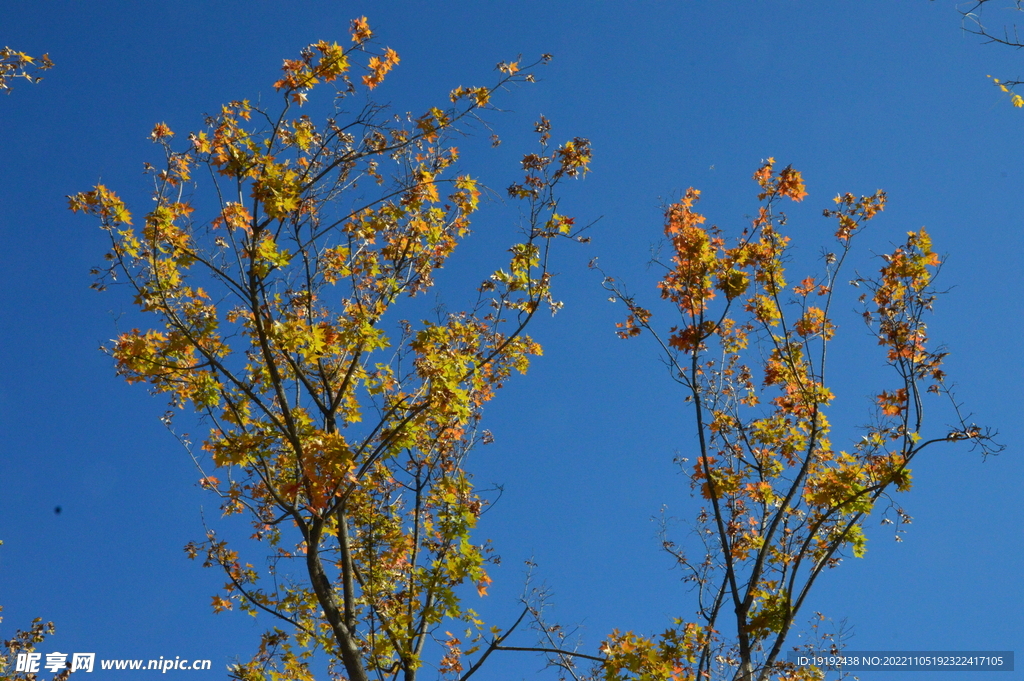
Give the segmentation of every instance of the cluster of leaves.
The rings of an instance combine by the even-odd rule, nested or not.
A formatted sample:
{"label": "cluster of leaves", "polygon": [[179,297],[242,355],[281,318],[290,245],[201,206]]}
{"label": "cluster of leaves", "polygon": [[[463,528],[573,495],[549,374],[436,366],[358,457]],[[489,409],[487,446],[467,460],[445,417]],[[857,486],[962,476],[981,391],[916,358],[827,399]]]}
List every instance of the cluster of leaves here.
{"label": "cluster of leaves", "polygon": [[[876,394],[877,415],[863,437],[849,450],[834,449],[826,412],[834,397],[825,382],[827,349],[837,329],[830,312],[839,276],[855,236],[884,208],[886,197],[882,190],[868,196],[839,195],[824,215],[836,221],[834,252],[826,254],[824,272],[790,285],[784,276],[789,238],[781,232],[787,217],[775,211],[780,200],[800,201],[807,195],[800,174],[789,167],[777,172],[771,158],[754,173],[762,203],[751,225],[731,242],[694,209],[700,193],[692,188],[667,210],[665,232],[674,252],[659,285],[661,297],[672,304],[681,321],[666,334],[652,327],[652,315],[608,277],[604,286],[630,310],[618,333],[623,339],[649,332],[658,340],[692,410],[700,449],[690,471],[691,484],[707,504],[697,517],[696,535],[704,545],[696,561],[666,536],[663,545],[687,573],[697,592],[700,623],[680,623],[655,640],[616,631],[605,644],[604,679],[766,679],[774,673],[787,680],[819,678],[817,669],[797,669],[779,660],[787,635],[816,578],[846,555],[864,556],[866,540],[862,524],[881,499],[893,503],[889,493],[911,488],[911,463],[927,446],[967,439],[987,452],[994,450],[989,432],[968,424],[930,438],[923,438],[923,391],[948,394],[941,365],[946,353],[930,350],[924,318],[936,299],[932,282],[941,262],[925,229],[908,233],[906,242],[885,256],[877,277],[850,282],[869,291],[861,296],[865,318],[896,375],[895,385]],[[735,635],[722,636],[726,625]]]}
{"label": "cluster of leaves", "polygon": [[[53,622],[45,622],[40,618],[35,618],[28,629],[15,631],[13,636],[9,639],[0,641],[0,679],[12,681],[35,681],[38,676],[33,673],[15,671],[15,663],[19,654],[29,653],[34,651],[37,644],[41,643],[46,637],[55,634],[55,628]],[[52,681],[65,681],[71,673],[68,669],[55,675]],[[4,618],[0,617],[0,623]]]}
{"label": "cluster of leaves", "polygon": [[[582,137],[553,148],[545,119],[538,123],[541,151],[524,157],[525,180],[508,191],[524,204],[523,240],[512,247],[510,262],[480,285],[473,306],[420,321],[397,320],[396,304],[426,292],[468,230],[482,191],[475,178],[451,174],[459,151],[448,143],[458,124],[486,109],[495,91],[533,78],[516,63],[499,65],[497,83],[488,87],[458,87],[447,104],[404,119],[369,101],[354,115],[342,110],[361,90],[350,75],[358,58],[365,57],[363,89],[375,89],[400,59],[393,49],[372,52],[372,31],[364,17],[352,22],[350,46],[319,41],[284,63],[282,77],[274,85],[284,99],[279,114],[241,100],[225,106],[179,151],[172,146],[173,131],[161,122],[150,137],[165,150],[164,168],[153,168],[155,205],[137,229],[126,204],[104,185],[70,197],[70,207],[99,217],[113,244],[96,287],[123,277],[134,292],[137,307],[160,318],[160,327],[122,332],[109,349],[123,378],[169,396],[172,407],[194,406],[211,428],[195,459],[202,469],[201,484],[221,496],[223,513],[247,515],[264,559],[250,562],[212,528],[204,541],[186,546],[188,555],[225,570],[228,580],[213,609],[271,613],[281,625],[265,632],[257,656],[232,671],[238,679],[309,679],[313,653],[327,652],[333,679],[414,678],[424,665],[437,664],[446,675],[463,677],[463,659],[489,654],[482,621],[463,602],[464,584],[486,594],[491,549],[470,539],[486,501],[477,494],[463,464],[470,447],[489,436],[478,429],[482,408],[513,373],[524,372],[541,347],[523,332],[542,305],[555,309],[547,263],[555,239],[580,240],[572,219],[558,213],[557,185],[587,172],[590,146]],[[333,84],[337,110],[321,125],[294,112],[323,84]],[[195,170],[207,170],[213,179],[212,199],[199,204]],[[445,624],[468,627],[467,637],[440,636]],[[434,658],[423,651],[430,641],[438,645]],[[505,638],[491,629],[491,648]]]}
{"label": "cluster of leaves", "polygon": [[37,83],[42,80],[41,76],[37,75],[39,71],[47,70],[55,66],[46,53],[37,59],[23,52],[17,51],[5,46],[0,51],[0,92],[10,94],[13,89],[13,80],[23,78],[32,83]]}
{"label": "cluster of leaves", "polygon": [[1013,91],[1012,89],[1015,85],[1019,85],[1020,81],[1010,81],[1004,82],[997,78],[990,76],[988,76],[1001,91],[1009,96],[1012,105],[1017,108],[1024,107],[1024,97]]}

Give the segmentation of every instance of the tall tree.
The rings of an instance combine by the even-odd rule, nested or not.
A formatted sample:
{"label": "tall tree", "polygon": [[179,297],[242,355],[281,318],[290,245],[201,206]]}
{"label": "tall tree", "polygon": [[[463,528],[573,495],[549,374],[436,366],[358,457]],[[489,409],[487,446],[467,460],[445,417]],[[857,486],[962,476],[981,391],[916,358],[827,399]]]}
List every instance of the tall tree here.
{"label": "tall tree", "polygon": [[[541,151],[524,156],[525,179],[507,191],[524,205],[521,241],[511,247],[509,265],[490,274],[465,310],[425,312],[402,299],[423,297],[468,231],[482,189],[474,177],[453,174],[459,151],[449,142],[458,125],[488,109],[497,90],[534,79],[519,63],[501,63],[492,86],[455,88],[447,104],[404,119],[362,96],[380,85],[400,58],[393,49],[375,49],[367,20],[352,21],[350,46],[320,41],[284,63],[275,109],[232,101],[176,151],[168,125],[157,124],[150,137],[165,150],[163,168],[153,168],[155,205],[137,230],[126,204],[104,185],[70,197],[70,208],[98,216],[112,243],[96,287],[118,279],[127,282],[141,311],[159,319],[158,327],[124,332],[108,347],[123,378],[169,396],[173,410],[190,404],[210,426],[209,436],[193,454],[205,487],[221,497],[224,515],[247,515],[253,531],[253,559],[213,529],[186,552],[224,570],[228,581],[212,607],[270,614],[277,622],[264,633],[255,658],[234,668],[237,679],[311,679],[309,661],[317,650],[328,654],[333,679],[415,679],[425,664],[455,678],[469,678],[510,633],[487,629],[463,599],[467,591],[486,594],[490,547],[473,542],[470,534],[487,502],[476,493],[464,463],[472,447],[490,436],[478,428],[484,404],[541,349],[524,331],[541,308],[556,309],[547,262],[556,239],[581,240],[572,218],[558,212],[557,186],[586,172],[591,154],[586,138],[551,146],[548,121],[537,123]],[[320,124],[297,110],[331,84],[335,107]],[[468,638],[439,633],[460,625],[474,631]]]}
{"label": "tall tree", "polygon": [[[823,272],[790,285],[784,277],[790,238],[784,235],[785,215],[777,210],[782,200],[802,201],[806,193],[801,175],[790,167],[777,171],[771,158],[755,172],[761,204],[751,224],[731,240],[694,209],[701,192],[691,189],[666,211],[665,234],[673,252],[658,287],[674,313],[670,328],[656,327],[653,315],[609,277],[604,285],[628,307],[628,318],[618,326],[623,339],[648,333],[656,339],[690,408],[698,443],[689,469],[691,485],[704,501],[694,527],[702,545],[690,551],[666,536],[663,544],[696,588],[698,620],[682,620],[656,639],[616,631],[604,644],[604,679],[732,679],[736,681],[822,679],[823,670],[788,664],[783,655],[785,642],[818,577],[848,554],[865,555],[864,521],[880,506],[900,524],[910,520],[892,496],[911,488],[911,463],[925,450],[941,444],[968,442],[986,454],[998,451],[990,431],[965,421],[946,383],[942,365],[946,352],[930,349],[925,319],[937,297],[932,283],[941,263],[925,230],[909,232],[905,243],[883,258],[875,278],[854,277],[865,319],[893,372],[893,382],[875,393],[875,417],[848,448],[836,449],[827,415],[834,396],[826,381],[830,344],[838,328],[831,315],[854,239],[886,205],[882,190],[868,196],[840,195],[824,214],[837,222],[834,245],[824,257]],[[925,424],[925,407],[929,394],[952,400],[953,430]]]}

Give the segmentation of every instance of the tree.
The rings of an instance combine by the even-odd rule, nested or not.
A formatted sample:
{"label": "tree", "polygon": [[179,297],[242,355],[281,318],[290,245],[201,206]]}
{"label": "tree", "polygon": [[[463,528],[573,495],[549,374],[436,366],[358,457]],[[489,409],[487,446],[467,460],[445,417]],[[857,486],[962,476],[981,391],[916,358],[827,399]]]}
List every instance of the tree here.
{"label": "tree", "polygon": [[[788,285],[785,276],[789,238],[781,232],[787,217],[776,209],[784,198],[799,202],[807,195],[801,175],[790,167],[777,171],[771,158],[754,173],[762,203],[751,225],[732,240],[693,209],[701,193],[692,188],[666,211],[665,235],[673,251],[658,288],[679,319],[667,331],[655,327],[652,312],[638,304],[613,278],[604,278],[606,288],[628,307],[628,317],[618,326],[621,338],[652,334],[689,404],[698,442],[689,477],[704,503],[693,528],[702,545],[692,553],[665,536],[663,546],[686,573],[697,594],[698,621],[680,621],[656,639],[616,631],[604,644],[604,679],[733,679],[743,681],[822,679],[823,669],[795,667],[784,658],[785,642],[817,578],[849,554],[861,558],[865,552],[864,522],[879,505],[886,509],[882,522],[910,522],[892,496],[911,487],[911,464],[923,451],[940,444],[967,442],[987,454],[999,451],[991,431],[966,421],[945,380],[942,363],[947,353],[929,348],[925,319],[937,296],[933,283],[941,262],[925,229],[908,233],[906,242],[886,256],[875,278],[855,277],[850,283],[862,290],[863,317],[894,372],[894,382],[875,394],[875,417],[850,449],[836,449],[827,415],[834,396],[826,384],[827,351],[837,329],[831,312],[854,239],[885,206],[884,191],[867,196],[840,195],[824,215],[837,221],[834,249],[824,256],[824,272]],[[925,424],[925,406],[931,395],[951,400],[957,427],[941,429]]]}
{"label": "tree", "polygon": [[[137,231],[126,203],[103,185],[70,197],[70,209],[97,216],[112,241],[107,267],[98,272],[97,289],[119,279],[128,285],[140,310],[159,319],[158,327],[122,332],[108,349],[128,383],[144,383],[170,399],[169,424],[176,410],[190,404],[211,428],[200,449],[181,436],[202,472],[201,485],[221,497],[223,513],[248,517],[256,555],[274,554],[263,563],[243,558],[237,542],[210,528],[204,541],[187,545],[188,556],[222,568],[228,578],[223,593],[212,598],[215,612],[234,608],[275,617],[252,660],[234,667],[238,679],[311,679],[309,663],[316,650],[328,654],[332,678],[416,678],[423,665],[436,664],[443,675],[466,679],[511,631],[488,629],[462,600],[467,590],[486,594],[491,548],[470,539],[486,501],[475,490],[464,465],[470,449],[490,438],[479,426],[483,405],[541,349],[524,331],[541,308],[559,309],[550,289],[549,252],[557,239],[582,240],[572,218],[558,213],[557,186],[586,173],[590,158],[589,143],[580,137],[553,148],[547,119],[536,124],[542,150],[523,157],[525,179],[507,190],[523,207],[522,241],[512,246],[509,265],[486,278],[470,307],[417,322],[411,298],[422,298],[467,232],[483,188],[469,175],[452,175],[459,153],[449,142],[458,125],[487,110],[496,91],[534,78],[519,62],[500,63],[495,85],[453,89],[449,104],[403,120],[371,100],[358,104],[360,94],[375,89],[400,59],[392,48],[374,51],[366,18],[351,22],[351,46],[320,41],[286,62],[274,89],[282,96],[278,110],[236,100],[224,107],[178,151],[169,126],[157,123],[150,137],[164,149],[164,167],[153,172],[155,205]],[[336,106],[320,124],[296,111],[331,83]],[[446,633],[444,627],[469,627],[468,638]],[[351,77],[356,60],[364,63],[365,76]],[[211,181],[200,185],[196,170],[208,171]]]}
{"label": "tree", "polygon": [[0,92],[10,94],[13,89],[12,82],[18,78],[23,78],[32,83],[39,83],[43,78],[36,74],[40,71],[47,70],[55,65],[50,59],[48,54],[44,54],[39,59],[38,65],[35,58],[25,53],[14,50],[8,47],[3,47],[0,51]]}

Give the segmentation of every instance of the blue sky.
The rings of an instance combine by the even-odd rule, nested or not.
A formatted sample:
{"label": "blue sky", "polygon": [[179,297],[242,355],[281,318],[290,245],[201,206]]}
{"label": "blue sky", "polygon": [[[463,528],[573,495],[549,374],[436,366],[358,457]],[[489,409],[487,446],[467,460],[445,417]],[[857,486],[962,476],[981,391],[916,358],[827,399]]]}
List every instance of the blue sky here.
{"label": "blue sky", "polygon": [[[661,234],[662,206],[693,185],[703,191],[700,209],[722,228],[739,230],[757,207],[752,171],[769,155],[804,172],[810,197],[790,211],[796,273],[828,243],[830,228],[820,214],[837,192],[888,191],[889,205],[859,243],[861,271],[908,230],[926,226],[947,260],[939,283],[948,287],[929,329],[951,352],[947,368],[974,419],[999,429],[1007,452],[985,461],[963,449],[931,450],[914,467],[915,488],[900,501],[915,519],[900,544],[876,520],[868,524],[868,554],[825,575],[810,606],[852,629],[851,650],[1013,650],[1024,640],[1024,512],[1021,507],[1022,365],[1020,360],[1024,165],[1021,160],[1022,117],[985,77],[1021,78],[1020,54],[964,34],[953,2],[668,2],[91,2],[3,2],[0,42],[58,63],[38,86],[19,83],[0,103],[0,212],[5,276],[0,296],[0,540],[0,638],[38,615],[56,623],[59,633],[40,650],[143,658],[180,655],[214,660],[213,679],[233,657],[249,658],[262,624],[240,613],[212,614],[208,603],[223,579],[185,558],[181,546],[202,536],[202,517],[216,524],[217,503],[198,488],[192,462],[158,420],[164,402],[120,381],[98,346],[136,320],[123,291],[91,292],[89,269],[102,260],[106,238],[91,220],[67,212],[65,196],[103,181],[142,212],[149,195],[141,164],[160,155],[145,137],[160,120],[182,135],[227,100],[268,96],[282,61],[317,39],[348,41],[348,20],[366,14],[381,43],[397,50],[403,61],[377,92],[398,111],[424,111],[457,85],[488,84],[495,62],[552,53],[536,84],[508,92],[496,103],[507,111],[487,118],[505,142],[492,151],[483,134],[465,142],[464,168],[498,191],[516,178],[518,156],[532,149],[531,123],[542,113],[553,122],[553,138],[590,137],[595,155],[590,176],[566,187],[563,211],[594,225],[591,244],[558,253],[556,291],[566,308],[532,328],[546,353],[490,405],[484,422],[497,438],[470,463],[479,485],[503,484],[504,496],[484,517],[477,536],[492,538],[504,562],[480,611],[499,627],[513,613],[528,558],[553,595],[552,619],[577,624],[591,652],[612,627],[652,633],[693,612],[693,601],[657,544],[655,515],[692,518],[699,505],[671,460],[695,444],[678,387],[668,379],[652,342],[616,340],[613,332],[625,309],[609,302],[588,262],[592,257],[658,311],[648,259]],[[835,443],[852,441],[883,376],[881,356],[857,319],[850,298],[833,361]],[[514,211],[495,197],[475,222],[475,235],[439,283],[451,308],[468,285],[496,267],[513,237]],[[504,658],[483,678],[536,679],[540,659]],[[933,425],[939,433],[952,417],[935,410]]]}

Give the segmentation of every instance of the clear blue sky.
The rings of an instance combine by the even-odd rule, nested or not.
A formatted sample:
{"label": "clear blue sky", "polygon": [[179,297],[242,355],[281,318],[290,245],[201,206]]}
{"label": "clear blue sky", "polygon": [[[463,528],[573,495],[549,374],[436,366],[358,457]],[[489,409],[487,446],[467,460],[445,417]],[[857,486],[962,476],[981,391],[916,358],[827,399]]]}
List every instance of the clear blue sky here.
{"label": "clear blue sky", "polygon": [[[346,41],[349,19],[362,15],[403,60],[378,93],[399,111],[424,111],[457,85],[488,84],[496,61],[553,53],[537,84],[507,93],[490,122],[506,141],[498,150],[467,140],[464,168],[499,190],[515,178],[517,156],[532,150],[529,129],[540,112],[552,120],[554,137],[589,136],[595,153],[591,176],[566,188],[564,211],[586,222],[600,217],[589,246],[562,250],[555,267],[564,311],[532,328],[546,354],[490,404],[484,423],[497,437],[470,465],[479,484],[503,483],[506,494],[483,519],[477,536],[491,538],[504,559],[480,611],[496,625],[506,624],[522,585],[524,560],[532,557],[553,595],[553,618],[580,629],[591,652],[612,628],[659,632],[675,617],[691,618],[695,604],[654,537],[658,512],[691,519],[699,506],[671,459],[694,448],[682,395],[668,378],[650,341],[617,341],[612,329],[625,310],[608,302],[587,262],[593,257],[659,311],[647,259],[662,230],[661,205],[692,185],[703,190],[702,211],[725,229],[739,229],[757,206],[751,172],[769,155],[804,172],[810,196],[790,215],[797,270],[826,244],[831,227],[819,214],[837,192],[887,190],[890,204],[860,242],[862,270],[908,230],[926,226],[948,260],[939,282],[949,287],[929,328],[952,352],[947,367],[975,421],[998,428],[1008,451],[987,461],[957,448],[928,451],[914,468],[915,486],[900,502],[915,519],[900,544],[887,528],[870,521],[868,554],[824,575],[809,606],[852,628],[851,650],[1024,650],[1024,550],[1021,314],[1024,201],[1023,111],[1012,108],[985,76],[1022,77],[1021,54],[966,36],[950,0],[710,3],[686,0],[621,2],[97,2],[4,0],[0,42],[35,55],[48,52],[57,65],[36,87],[20,82],[0,103],[0,224],[4,275],[0,295],[0,602],[5,608],[0,638],[37,615],[56,622],[59,631],[40,651],[95,652],[101,657],[186,657],[214,659],[214,673],[178,673],[218,679],[232,658],[249,659],[263,624],[239,613],[212,614],[209,604],[223,577],[186,559],[181,546],[202,536],[202,515],[217,524],[217,502],[198,488],[191,460],[158,421],[164,402],[118,379],[99,347],[121,327],[139,324],[123,291],[91,292],[89,268],[101,262],[106,238],[90,219],[68,213],[64,196],[103,181],[143,213],[148,195],[141,162],[160,156],[145,136],[161,120],[182,136],[226,100],[269,96],[283,58],[320,39]],[[845,447],[867,415],[867,395],[881,388],[881,357],[854,314],[852,301],[837,317],[843,339],[833,369],[835,444]],[[459,302],[459,286],[496,267],[515,217],[496,200],[476,222],[478,235],[441,283],[450,306]],[[533,679],[542,662],[529,656],[502,659],[483,679]],[[932,426],[941,434],[950,416],[936,411]]]}

